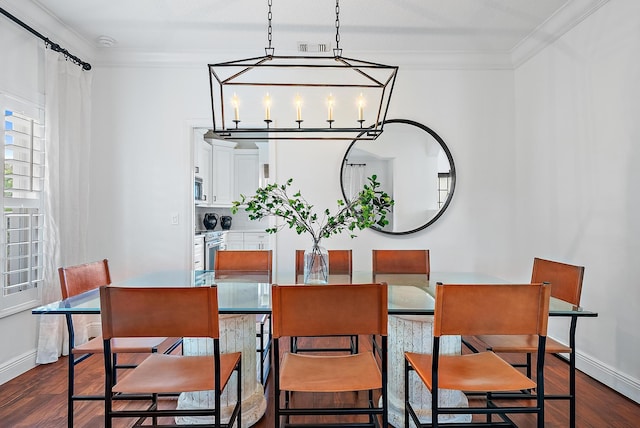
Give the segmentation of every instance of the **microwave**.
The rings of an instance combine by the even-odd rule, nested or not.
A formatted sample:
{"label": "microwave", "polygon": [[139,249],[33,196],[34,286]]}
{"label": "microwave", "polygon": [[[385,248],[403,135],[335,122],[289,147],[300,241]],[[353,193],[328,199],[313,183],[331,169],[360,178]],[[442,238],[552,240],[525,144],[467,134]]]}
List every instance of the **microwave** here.
{"label": "microwave", "polygon": [[204,202],[206,199],[206,195],[203,194],[203,182],[202,178],[196,177],[194,179],[194,198],[195,202]]}

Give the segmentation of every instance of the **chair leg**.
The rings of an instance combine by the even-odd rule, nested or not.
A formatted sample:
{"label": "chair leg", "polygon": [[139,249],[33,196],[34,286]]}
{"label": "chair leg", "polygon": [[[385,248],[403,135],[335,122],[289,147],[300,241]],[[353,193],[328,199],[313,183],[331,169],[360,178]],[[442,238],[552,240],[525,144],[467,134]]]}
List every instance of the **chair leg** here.
{"label": "chair leg", "polygon": [[569,356],[569,392],[570,396],[569,400],[570,408],[570,428],[575,428],[576,420],[575,416],[576,412],[576,371],[575,338],[575,333],[577,325],[577,317],[572,316],[570,326],[569,337],[571,352]]}
{"label": "chair leg", "polygon": [[409,393],[409,363],[405,358],[404,365],[404,395],[405,399],[404,414],[404,428],[409,428],[410,424],[409,423],[409,409],[410,403],[409,405],[410,400]]}
{"label": "chair leg", "polygon": [[[105,428],[112,428],[112,419],[111,415],[112,411],[113,399],[111,388],[113,372],[109,366],[109,362],[105,362],[105,369],[106,377],[105,375],[104,396],[104,408]],[[106,358],[104,359],[108,361],[110,359]]]}
{"label": "chair leg", "polygon": [[116,382],[117,384],[117,366],[118,368],[117,361],[117,355],[115,352],[112,356],[112,377],[114,385]]}
{"label": "chair leg", "polygon": [[259,344],[257,348],[257,352],[260,363],[260,373],[259,377],[263,387],[265,383],[264,368],[264,323],[260,322],[259,325],[259,331],[257,335],[258,341],[259,339]]}
{"label": "chair leg", "polygon": [[70,313],[65,315],[68,334],[68,401],[67,405],[68,421],[68,428],[73,428],[74,408],[73,394],[74,395],[75,374],[74,370],[75,366],[75,357],[72,351],[74,345],[75,337],[73,326],[72,316]]}
{"label": "chair leg", "polygon": [[75,359],[74,355],[70,351],[68,357],[69,361],[68,368],[68,394],[67,401],[68,425],[67,423],[68,428],[73,428],[74,410],[74,402],[73,398],[74,392],[74,373]]}
{"label": "chair leg", "polygon": [[241,404],[242,402],[242,361],[241,359],[238,365],[237,376],[237,391],[236,391],[238,403],[238,407],[237,424],[237,428],[241,428],[242,408]]}
{"label": "chair leg", "polygon": [[575,428],[576,398],[576,387],[575,370],[576,372],[575,363],[575,352],[573,349],[569,357],[569,390],[570,398],[569,396],[570,418],[570,428]]}

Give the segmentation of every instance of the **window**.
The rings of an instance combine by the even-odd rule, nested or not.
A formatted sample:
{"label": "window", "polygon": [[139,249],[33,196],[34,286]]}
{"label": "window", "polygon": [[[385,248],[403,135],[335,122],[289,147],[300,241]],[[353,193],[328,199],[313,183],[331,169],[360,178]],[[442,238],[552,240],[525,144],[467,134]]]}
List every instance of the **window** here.
{"label": "window", "polygon": [[442,208],[448,198],[451,187],[452,176],[450,171],[448,172],[438,172],[438,209]]}
{"label": "window", "polygon": [[43,214],[44,146],[43,109],[34,105],[13,99],[7,96],[0,96],[0,107],[3,114],[3,124],[0,134],[4,143],[3,158],[4,169],[2,201],[3,210],[2,237],[0,244],[2,251],[0,258],[2,280],[0,284],[0,317],[39,305],[43,278]]}

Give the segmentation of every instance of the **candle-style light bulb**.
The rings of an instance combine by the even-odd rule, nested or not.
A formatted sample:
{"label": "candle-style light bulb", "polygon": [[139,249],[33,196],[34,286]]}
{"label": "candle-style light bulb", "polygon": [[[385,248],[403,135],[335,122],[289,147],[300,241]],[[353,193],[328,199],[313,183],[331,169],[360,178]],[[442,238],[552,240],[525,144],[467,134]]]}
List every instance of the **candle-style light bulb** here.
{"label": "candle-style light bulb", "polygon": [[357,101],[358,107],[358,119],[359,121],[363,121],[363,114],[365,102],[365,100],[362,93],[360,93],[360,94]]}
{"label": "candle-style light bulb", "polygon": [[265,120],[271,120],[270,117],[270,111],[272,102],[269,93],[267,93],[263,100],[265,108]]}
{"label": "candle-style light bulb", "polygon": [[296,119],[297,121],[301,121],[302,119],[301,113],[302,99],[299,94],[296,94],[295,100],[296,110]]}
{"label": "candle-style light bulb", "polygon": [[234,94],[231,101],[234,108],[234,117],[236,121],[239,121],[239,99],[235,92]]}
{"label": "candle-style light bulb", "polygon": [[328,115],[328,120],[331,121],[333,120],[333,114],[334,98],[331,93],[330,93],[328,97],[327,96]]}

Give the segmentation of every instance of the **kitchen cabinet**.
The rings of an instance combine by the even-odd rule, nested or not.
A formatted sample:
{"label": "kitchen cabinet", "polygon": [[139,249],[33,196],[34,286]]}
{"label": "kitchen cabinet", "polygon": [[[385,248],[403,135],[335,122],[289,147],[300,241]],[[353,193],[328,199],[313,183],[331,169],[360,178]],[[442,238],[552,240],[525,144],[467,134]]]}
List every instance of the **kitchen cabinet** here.
{"label": "kitchen cabinet", "polygon": [[269,249],[268,233],[264,232],[244,232],[244,250],[260,250]]}
{"label": "kitchen cabinet", "polygon": [[196,172],[196,176],[202,178],[202,186],[203,204],[209,204],[211,200],[212,164],[212,145],[206,141],[200,141],[198,149],[198,162],[195,170]]}
{"label": "kitchen cabinet", "polygon": [[211,198],[208,204],[219,206],[230,205],[233,200],[234,195],[233,191],[234,187],[234,148],[237,143],[216,140],[211,143],[212,151],[212,175]]}
{"label": "kitchen cabinet", "polygon": [[194,240],[193,263],[193,270],[200,270],[204,269],[204,235],[200,234],[199,235],[195,235]]}
{"label": "kitchen cabinet", "polygon": [[250,196],[254,195],[259,184],[258,150],[254,149],[236,149],[234,155],[234,200],[239,200],[241,195]]}
{"label": "kitchen cabinet", "polygon": [[227,233],[226,246],[227,250],[262,250],[270,248],[268,234],[265,232],[248,232],[230,231]]}
{"label": "kitchen cabinet", "polygon": [[244,233],[242,232],[228,231],[226,238],[226,250],[244,250]]}

